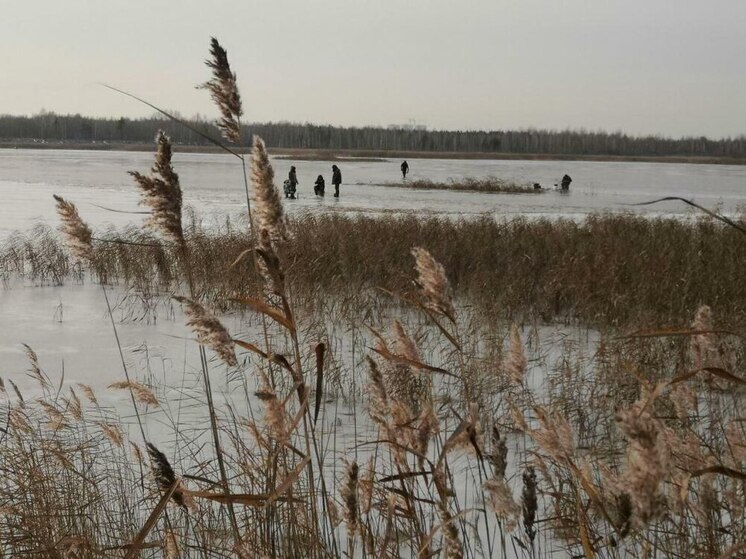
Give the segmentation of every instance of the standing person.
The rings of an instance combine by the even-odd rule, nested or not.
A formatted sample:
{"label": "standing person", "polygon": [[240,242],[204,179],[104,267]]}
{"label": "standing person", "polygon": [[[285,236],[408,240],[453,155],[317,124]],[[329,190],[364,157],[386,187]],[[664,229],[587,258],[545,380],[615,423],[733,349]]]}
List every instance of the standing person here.
{"label": "standing person", "polygon": [[289,188],[289,197],[294,200],[298,181],[296,171],[296,167],[292,165],[288,176]]}
{"label": "standing person", "polygon": [[403,178],[404,181],[409,170],[409,166],[406,160],[401,164],[401,170]]}
{"label": "standing person", "polygon": [[335,187],[334,197],[339,197],[339,187],[342,181],[342,177],[341,172],[337,165],[332,165],[332,183]]}
{"label": "standing person", "polygon": [[565,191],[569,191],[569,186],[572,181],[571,177],[567,174],[565,174],[562,179],[561,184],[561,190]]}
{"label": "standing person", "polygon": [[315,183],[314,184],[314,193],[317,195],[324,196],[325,192],[325,183],[324,179],[322,175],[318,175],[318,176]]}

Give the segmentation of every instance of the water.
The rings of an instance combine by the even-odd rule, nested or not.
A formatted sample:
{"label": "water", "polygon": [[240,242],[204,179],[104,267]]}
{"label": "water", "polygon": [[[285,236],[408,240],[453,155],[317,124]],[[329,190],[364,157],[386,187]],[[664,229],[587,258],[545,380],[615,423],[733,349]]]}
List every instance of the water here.
{"label": "water", "polygon": [[[272,158],[279,187],[293,163],[298,167],[300,199],[285,203],[288,213],[333,211],[374,213],[415,212],[422,214],[455,215],[537,216],[581,218],[590,213],[602,211],[621,212],[631,211],[648,215],[690,216],[694,212],[684,204],[673,202],[637,207],[629,205],[665,196],[687,197],[708,208],[720,207],[728,214],[735,215],[746,196],[746,166],[615,162],[460,160],[410,159],[410,180],[427,179],[435,181],[492,176],[521,183],[538,183],[551,188],[567,172],[574,180],[569,194],[552,191],[540,195],[472,193],[394,188],[381,185],[400,181],[399,160],[339,162],[343,177],[340,198],[317,199],[311,192],[318,173],[324,175],[331,191],[331,163],[318,161],[291,161]],[[125,212],[139,212],[138,194],[127,172],[131,170],[147,171],[152,163],[152,153],[61,150],[0,150],[0,194],[4,203],[0,209],[0,237],[6,237],[11,231],[27,229],[35,220],[56,224],[52,193],[62,195],[78,205],[83,218],[96,228],[141,223],[143,215],[106,211],[101,206]],[[245,213],[245,197],[240,162],[231,155],[176,153],[173,161],[181,179],[186,204],[198,209],[209,223]]]}

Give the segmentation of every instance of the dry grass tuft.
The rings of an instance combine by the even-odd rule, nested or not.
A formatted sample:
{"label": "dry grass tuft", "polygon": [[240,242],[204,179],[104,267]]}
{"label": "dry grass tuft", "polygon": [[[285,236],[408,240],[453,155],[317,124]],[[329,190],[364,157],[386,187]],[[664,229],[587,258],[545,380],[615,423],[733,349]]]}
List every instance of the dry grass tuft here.
{"label": "dry grass tuft", "polygon": [[92,231],[88,225],[80,218],[77,208],[73,203],[68,202],[58,195],[53,195],[56,201],[57,211],[62,223],[60,229],[67,242],[67,245],[75,257],[81,261],[87,262],[91,259],[93,251],[92,242]]}
{"label": "dry grass tuft", "polygon": [[212,58],[204,63],[212,70],[213,78],[198,87],[209,90],[214,102],[221,112],[221,118],[216,124],[226,139],[236,144],[240,144],[240,118],[243,112],[241,100],[236,81],[236,74],[231,70],[226,51],[214,36],[211,40],[210,54]]}
{"label": "dry grass tuft", "polygon": [[210,347],[230,368],[238,365],[233,340],[227,330],[218,319],[201,305],[195,301],[186,297],[174,296],[175,300],[184,305],[186,314],[188,318],[187,325],[191,327],[196,336],[199,343]]}
{"label": "dry grass tuft", "polygon": [[183,244],[184,236],[182,228],[182,193],[178,177],[171,164],[172,152],[171,141],[162,130],[156,135],[157,154],[149,177],[135,171],[130,172],[141,192],[141,203],[151,208],[151,215],[146,222],[147,226],[160,233],[166,239],[181,245]]}

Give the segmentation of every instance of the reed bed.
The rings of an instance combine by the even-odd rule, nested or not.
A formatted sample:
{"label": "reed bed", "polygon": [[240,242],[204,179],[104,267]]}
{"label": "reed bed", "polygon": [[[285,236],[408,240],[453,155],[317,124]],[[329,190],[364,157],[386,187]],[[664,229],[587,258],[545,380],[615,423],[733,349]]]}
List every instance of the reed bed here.
{"label": "reed bed", "polygon": [[384,183],[384,186],[398,187],[422,190],[450,190],[468,192],[523,194],[536,194],[541,193],[545,190],[533,188],[533,185],[521,184],[495,177],[477,178],[468,177],[457,181],[453,179],[447,182],[438,182],[424,179],[416,180],[407,180],[400,182],[395,182]]}
{"label": "reed bed", "polygon": [[[289,219],[283,248],[293,272],[289,277],[294,297],[306,307],[331,298],[363,311],[372,304],[371,289],[378,287],[397,292],[411,291],[411,280],[403,271],[410,265],[410,247],[426,245],[445,267],[459,304],[481,307],[488,313],[510,318],[569,321],[596,327],[683,323],[704,302],[723,318],[741,316],[746,310],[746,287],[741,280],[741,263],[746,257],[746,246],[739,232],[706,218],[690,222],[661,218],[652,219],[627,215],[592,215],[583,221],[515,219],[501,222],[488,217],[468,220],[330,215],[310,215]],[[94,242],[93,274],[98,281],[125,284],[146,295],[174,289],[183,278],[180,261],[185,257],[145,231],[133,229],[96,233],[108,242]],[[222,231],[207,231],[194,224],[186,229],[187,257],[197,291],[212,303],[227,309],[231,298],[256,293],[260,280],[249,260],[233,264],[237,256],[252,246],[252,237],[228,224]],[[23,274],[29,281],[58,283],[80,279],[80,273],[54,233],[39,226],[27,234],[15,234],[0,250],[0,266],[6,275]]]}

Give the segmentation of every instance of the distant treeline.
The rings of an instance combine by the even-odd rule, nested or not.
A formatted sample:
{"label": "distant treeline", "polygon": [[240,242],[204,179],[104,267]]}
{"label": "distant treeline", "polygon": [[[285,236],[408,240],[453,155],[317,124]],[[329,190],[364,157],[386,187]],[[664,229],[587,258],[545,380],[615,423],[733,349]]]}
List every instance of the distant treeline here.
{"label": "distant treeline", "polygon": [[[631,136],[621,133],[592,132],[583,130],[565,131],[544,130],[452,131],[416,130],[400,128],[348,127],[280,122],[276,123],[253,123],[243,126],[247,144],[252,134],[259,134],[269,147],[321,149],[509,153],[605,156],[695,156],[746,158],[746,136],[714,140],[703,137],[687,137],[676,139],[659,136]],[[164,129],[177,144],[203,145],[208,143],[197,134],[164,118],[129,119],[125,118],[91,118],[78,115],[60,115],[48,112],[32,116],[0,115],[0,141],[17,141],[40,140],[51,142],[77,142],[144,143],[151,142],[157,129]],[[219,134],[213,122],[204,120],[189,120],[190,124],[200,131],[217,138]]]}

